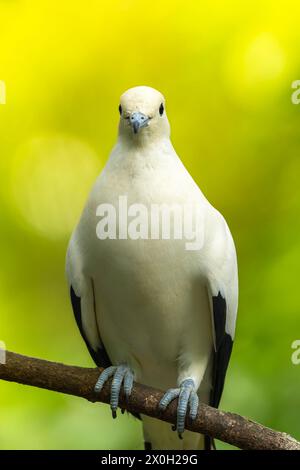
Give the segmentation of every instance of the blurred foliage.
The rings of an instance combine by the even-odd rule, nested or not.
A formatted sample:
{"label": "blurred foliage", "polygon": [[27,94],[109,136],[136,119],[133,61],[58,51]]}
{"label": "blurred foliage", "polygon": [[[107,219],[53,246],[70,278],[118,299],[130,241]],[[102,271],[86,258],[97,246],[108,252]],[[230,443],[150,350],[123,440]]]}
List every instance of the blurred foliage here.
{"label": "blurred foliage", "polygon": [[[116,136],[118,96],[129,87],[142,84],[153,86],[165,94],[174,145],[188,169],[209,199],[226,217],[237,245],[240,277],[240,305],[236,341],[221,407],[248,416],[265,424],[293,434],[300,439],[300,401],[299,390],[300,368],[291,363],[291,342],[300,337],[298,287],[300,256],[300,184],[299,140],[300,108],[291,103],[291,82],[300,78],[299,2],[237,1],[196,2],[188,0],[140,2],[136,0],[104,2],[0,0],[0,79],[6,82],[7,104],[0,106],[1,250],[0,290],[1,327],[0,336],[9,350],[73,364],[91,366],[92,362],[73,320],[64,275],[64,260],[68,238],[81,210],[90,185],[105,163]],[[108,407],[86,403],[79,399],[1,382],[0,387],[0,448],[111,448],[142,448],[140,424],[127,415],[111,420]]]}

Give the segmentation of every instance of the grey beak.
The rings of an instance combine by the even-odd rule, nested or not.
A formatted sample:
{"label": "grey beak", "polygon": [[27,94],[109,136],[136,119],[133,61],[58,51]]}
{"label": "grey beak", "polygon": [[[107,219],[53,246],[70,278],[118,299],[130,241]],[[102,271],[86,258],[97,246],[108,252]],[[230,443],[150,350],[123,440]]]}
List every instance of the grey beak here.
{"label": "grey beak", "polygon": [[139,112],[134,112],[130,117],[130,123],[132,127],[135,134],[137,134],[140,128],[144,127],[148,125],[149,117]]}

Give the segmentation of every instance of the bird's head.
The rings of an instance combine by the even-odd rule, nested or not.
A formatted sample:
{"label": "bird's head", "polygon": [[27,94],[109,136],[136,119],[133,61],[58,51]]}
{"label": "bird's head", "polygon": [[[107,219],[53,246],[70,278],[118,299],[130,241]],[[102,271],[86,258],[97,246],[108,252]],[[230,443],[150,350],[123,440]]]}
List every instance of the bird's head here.
{"label": "bird's head", "polygon": [[119,110],[120,116],[119,135],[136,142],[150,141],[165,137],[169,137],[170,132],[170,128],[165,109],[165,100],[162,94],[153,88],[145,86],[139,86],[127,90],[120,98]]}

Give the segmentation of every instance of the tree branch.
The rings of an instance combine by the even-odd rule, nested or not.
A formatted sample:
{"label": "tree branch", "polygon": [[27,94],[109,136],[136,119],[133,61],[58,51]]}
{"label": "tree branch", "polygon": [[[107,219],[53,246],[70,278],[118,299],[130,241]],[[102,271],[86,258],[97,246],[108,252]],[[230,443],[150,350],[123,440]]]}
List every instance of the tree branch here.
{"label": "tree branch", "polygon": [[[50,390],[84,398],[92,402],[99,402],[109,403],[110,394],[109,381],[99,396],[92,391],[99,375],[99,369],[84,368],[62,364],[24,356],[11,352],[6,352],[6,364],[0,364],[0,379]],[[192,431],[206,434],[243,449],[280,450],[300,450],[300,443],[287,434],[270,429],[236,414],[221,411],[201,403],[196,420],[192,422],[187,419],[186,428]],[[135,383],[130,399],[126,401],[122,393],[120,399],[120,406],[129,411],[144,414],[171,423],[176,423],[176,400],[172,402],[165,412],[159,412],[158,404],[164,392]]]}

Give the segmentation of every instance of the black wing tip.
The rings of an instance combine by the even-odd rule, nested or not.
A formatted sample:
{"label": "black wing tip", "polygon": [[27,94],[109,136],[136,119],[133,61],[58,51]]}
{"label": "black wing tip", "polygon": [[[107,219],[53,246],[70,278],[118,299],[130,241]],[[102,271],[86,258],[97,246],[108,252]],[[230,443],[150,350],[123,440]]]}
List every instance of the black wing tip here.
{"label": "black wing tip", "polygon": [[229,334],[225,333],[223,340],[218,350],[215,354],[214,384],[211,395],[210,405],[217,408],[219,405],[224,387],[226,372],[228,367],[229,361],[233,346],[233,340]]}
{"label": "black wing tip", "polygon": [[210,405],[216,408],[219,406],[220,401],[224,386],[225,378],[226,373],[232,349],[233,345],[233,340],[230,335],[225,331],[226,321],[226,315],[227,309],[226,300],[219,291],[217,296],[212,296],[213,306],[213,315],[215,332],[216,348],[214,360],[213,381],[213,387],[210,401]]}

